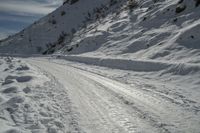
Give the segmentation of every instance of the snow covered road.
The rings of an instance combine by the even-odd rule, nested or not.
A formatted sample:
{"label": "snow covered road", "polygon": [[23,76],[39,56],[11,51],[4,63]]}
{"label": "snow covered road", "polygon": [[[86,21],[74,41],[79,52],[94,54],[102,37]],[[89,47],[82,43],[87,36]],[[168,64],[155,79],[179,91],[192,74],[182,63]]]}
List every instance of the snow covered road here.
{"label": "snow covered road", "polygon": [[[70,124],[76,128],[73,129],[77,132],[96,133],[110,133],[114,132],[123,133],[132,133],[136,132],[147,133],[165,132],[163,133],[174,132],[189,132],[198,133],[200,130],[200,116],[198,112],[199,108],[195,106],[192,106],[192,100],[191,105],[185,106],[184,102],[182,105],[180,99],[174,99],[170,96],[153,93],[149,92],[145,92],[141,90],[105,77],[86,71],[82,70],[66,65],[54,63],[47,59],[39,59],[35,58],[33,59],[26,59],[26,61],[34,66],[38,67],[42,71],[48,75],[52,76],[67,90],[69,99],[72,106],[73,113],[72,111],[73,118]],[[143,81],[140,82],[143,84]]]}

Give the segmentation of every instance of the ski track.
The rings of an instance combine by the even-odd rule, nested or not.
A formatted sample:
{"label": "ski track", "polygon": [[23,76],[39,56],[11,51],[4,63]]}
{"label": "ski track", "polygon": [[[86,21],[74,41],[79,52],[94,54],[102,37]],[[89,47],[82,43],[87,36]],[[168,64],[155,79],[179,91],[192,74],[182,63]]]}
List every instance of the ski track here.
{"label": "ski track", "polygon": [[131,132],[129,133],[140,132],[144,133],[147,132],[160,132],[164,133],[177,132],[199,132],[199,107],[194,104],[197,102],[186,99],[184,96],[177,94],[174,96],[178,98],[175,98],[168,95],[150,88],[153,86],[148,86],[141,82],[136,84],[136,87],[130,86],[96,74],[68,66],[54,63],[47,60],[28,59],[27,61],[32,64],[45,71],[48,75],[52,75],[65,89],[67,89],[72,106],[76,112],[76,125],[80,126],[79,132],[95,132],[99,133],[104,132],[118,132],[122,133]]}

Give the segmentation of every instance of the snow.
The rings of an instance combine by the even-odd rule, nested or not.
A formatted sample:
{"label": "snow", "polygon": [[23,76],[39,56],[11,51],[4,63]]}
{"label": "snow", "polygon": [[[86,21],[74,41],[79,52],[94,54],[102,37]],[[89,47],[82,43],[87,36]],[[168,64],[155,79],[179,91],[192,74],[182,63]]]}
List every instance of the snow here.
{"label": "snow", "polygon": [[[81,0],[76,3],[71,5],[65,4],[52,13],[37,22],[18,34],[2,42],[1,45],[0,52],[3,53],[33,54],[45,52],[48,49],[50,53],[52,52],[69,55],[82,55],[91,57],[92,56],[100,58],[103,57],[116,58],[114,57],[129,59],[142,59],[163,61],[163,60],[175,62],[186,63],[184,62],[199,64],[199,48],[198,44],[199,40],[199,26],[200,22],[198,13],[200,13],[199,6],[195,7],[196,1],[184,0],[182,3],[177,0],[165,0],[153,2],[152,0],[142,0],[138,1],[138,7],[134,8],[132,11],[128,9],[126,0],[118,0],[117,4],[113,6],[109,6],[109,0],[98,0],[94,1],[90,0],[82,1]],[[186,5],[186,9],[180,13],[176,13],[176,7],[180,5]],[[104,16],[96,20],[96,15],[99,15],[94,10],[98,8],[101,9],[100,14]],[[58,44],[59,36],[65,33],[64,39]],[[51,24],[51,20],[55,20],[57,24]],[[62,16],[61,13],[63,10],[66,14]]]}
{"label": "snow", "polygon": [[[116,4],[112,5],[109,0],[81,0],[71,5],[65,4],[53,12],[17,34],[6,39],[0,42],[0,126],[0,132],[4,133],[15,132],[39,132],[44,133],[87,132],[91,133],[114,132],[124,133],[129,132],[155,133],[160,132],[169,133],[186,132],[199,133],[200,112],[200,54],[199,45],[200,39],[199,35],[200,29],[199,7],[196,0],[137,0],[137,4],[131,10],[127,0],[117,0]],[[181,9],[177,12],[177,8],[186,7]],[[41,55],[42,53],[52,55]]]}
{"label": "snow", "polygon": [[56,80],[42,72],[37,68],[31,65],[26,63],[20,59],[9,57],[1,57],[0,62],[1,62],[0,69],[1,73],[0,78],[1,82],[0,89],[0,133],[28,133],[35,132],[42,133],[46,132],[50,133],[59,132],[67,132],[68,130],[72,131],[73,128],[69,128],[70,126],[69,122],[72,118],[71,114],[69,113],[71,109],[66,90],[62,89],[62,85],[58,84]]}
{"label": "snow", "polygon": [[[86,65],[83,58],[79,58],[83,63],[65,61],[67,59],[58,59],[50,57],[19,58],[5,57],[1,57],[1,82],[2,80],[0,95],[0,120],[2,124],[0,131],[3,133],[8,132],[62,132],[121,132],[171,132],[199,132],[199,126],[200,95],[199,86],[199,73],[198,66],[196,71],[186,73],[188,69],[183,69],[181,65],[171,64],[163,63],[165,68],[161,68],[157,65],[157,70],[153,67],[140,67],[140,65],[134,69],[124,69],[119,65],[120,69],[114,67],[117,63],[114,62],[118,59],[108,59],[102,60],[101,66],[91,63],[92,59],[87,59]],[[128,67],[130,62],[136,63],[133,67],[142,62],[121,59]],[[146,61],[146,66],[151,66],[150,64],[159,64],[159,63]],[[2,84],[8,79],[14,82],[6,84]],[[195,66],[188,66],[189,68]]]}
{"label": "snow", "polygon": [[[171,0],[165,1],[159,1],[153,4],[150,0],[145,2],[140,0],[140,8],[135,9],[131,12],[122,8],[120,13],[117,15],[111,13],[105,18],[98,22],[90,24],[86,29],[78,31],[74,36],[75,36],[71,43],[67,44],[66,47],[73,46],[73,50],[69,52],[64,48],[59,52],[66,54],[74,54],[88,56],[94,56],[99,58],[104,57],[116,57],[130,59],[142,59],[163,60],[175,62],[180,62],[199,63],[199,50],[198,46],[199,38],[199,23],[200,23],[198,15],[199,10],[197,9],[200,7],[195,7],[195,2],[186,1],[182,2],[187,5],[187,9],[182,13],[176,15],[175,10],[178,1]],[[95,35],[102,34],[102,32],[104,36],[104,40],[100,39]],[[90,49],[94,48],[94,51],[81,51],[85,48]],[[93,30],[88,31],[86,30],[93,26]],[[177,18],[177,22],[172,21]],[[102,45],[100,47],[98,42]],[[87,37],[90,36],[90,39]],[[98,46],[98,49],[95,48]]]}
{"label": "snow", "polygon": [[[22,31],[14,36],[5,40],[1,45],[3,45],[4,46],[0,48],[1,53],[6,53],[9,51],[14,54],[15,53],[31,54],[38,53],[47,49],[47,44],[56,42],[59,36],[62,32],[68,33],[70,37],[71,35],[72,37],[72,29],[77,30],[81,25],[82,27],[88,13],[91,12],[97,7],[109,2],[109,0],[97,0],[93,1],[89,0],[83,0],[85,1],[80,1],[72,5],[66,4],[62,6],[52,13],[38,21],[33,24],[26,29]],[[61,14],[63,11],[67,13],[66,14],[62,16]],[[48,37],[45,35],[48,34]]]}
{"label": "snow", "polygon": [[[165,71],[149,72],[143,72],[133,71],[103,67],[87,65],[82,63],[63,61],[65,60],[36,58],[33,60],[28,58],[28,62],[35,64],[42,69],[44,69],[50,74],[56,77],[59,81],[68,91],[71,102],[76,109],[77,113],[77,122],[81,129],[86,132],[150,132],[198,132],[199,130],[199,95],[200,93],[197,85],[196,88],[193,83],[179,81],[179,78],[183,80],[182,75],[175,75],[168,73],[168,75],[157,76]],[[188,74],[183,78],[188,79],[196,76]],[[173,79],[167,81],[166,76],[167,76]],[[112,120],[112,124],[107,122]],[[117,125],[116,128],[112,126]],[[102,123],[101,121],[106,121]]]}

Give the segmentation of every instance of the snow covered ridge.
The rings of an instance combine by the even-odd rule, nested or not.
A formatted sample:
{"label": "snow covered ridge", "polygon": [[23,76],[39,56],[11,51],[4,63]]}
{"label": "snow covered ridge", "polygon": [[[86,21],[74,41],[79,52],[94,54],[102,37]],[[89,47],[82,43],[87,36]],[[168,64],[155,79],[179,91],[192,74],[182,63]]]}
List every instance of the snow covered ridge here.
{"label": "snow covered ridge", "polygon": [[76,127],[76,123],[72,124],[68,124],[73,122],[73,114],[70,113],[72,109],[68,99],[66,90],[61,88],[62,87],[54,78],[47,74],[43,71],[38,71],[38,69],[32,67],[19,59],[17,59],[10,57],[0,57],[0,119],[0,133],[29,133],[36,132],[40,133],[49,132],[47,133],[63,132],[74,131]]}
{"label": "snow covered ridge", "polygon": [[[70,2],[72,1],[66,1],[70,4],[66,3],[55,11],[38,21],[33,24],[19,33],[7,39],[3,42],[1,44],[0,52],[3,53],[7,52],[12,53],[30,54],[37,53],[42,53],[46,51],[49,47],[55,47],[56,45],[57,49],[58,49],[64,45],[63,43],[64,39],[66,41],[71,39],[76,31],[86,26],[87,21],[89,21],[98,17],[101,17],[96,15],[99,10],[104,8],[107,9],[110,5],[111,4],[110,0],[80,0],[72,4]],[[52,54],[55,51],[51,51]]]}

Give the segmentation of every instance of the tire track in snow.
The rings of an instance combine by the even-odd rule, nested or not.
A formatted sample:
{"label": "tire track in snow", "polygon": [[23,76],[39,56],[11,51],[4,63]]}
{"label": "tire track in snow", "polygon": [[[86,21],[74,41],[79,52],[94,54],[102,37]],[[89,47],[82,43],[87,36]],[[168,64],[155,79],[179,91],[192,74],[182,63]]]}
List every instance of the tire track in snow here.
{"label": "tire track in snow", "polygon": [[[121,130],[128,133],[134,133],[138,131],[136,130],[138,126],[136,123],[130,120],[130,115],[128,114],[127,113],[124,108],[121,107],[121,104],[117,104],[116,106],[116,100],[114,103],[113,100],[110,96],[110,95],[111,94],[106,94],[108,93],[102,90],[101,90],[102,94],[98,91],[100,91],[99,89],[102,89],[102,86],[97,86],[95,85],[96,88],[101,87],[97,90],[96,89],[90,90],[90,92],[82,90],[82,91],[90,100],[90,104],[94,107],[95,107],[98,112],[100,112],[100,115],[103,117],[107,116],[114,123],[120,127],[122,127],[118,129],[118,128],[111,130],[114,132],[121,132]],[[107,96],[108,95],[109,95],[109,97]]]}
{"label": "tire track in snow", "polygon": [[[200,107],[196,102],[185,96],[177,92],[173,92],[175,91],[172,89],[169,91],[168,92],[166,91],[170,89],[168,88],[164,89],[165,91],[160,90],[155,88],[157,86],[153,86],[145,83],[140,83],[142,82],[137,83],[135,82],[133,87],[136,89],[145,93],[147,93],[152,96],[155,96],[155,98],[159,98],[158,97],[170,102],[176,106],[178,106],[182,108],[187,111],[192,112],[194,112],[195,115],[200,115],[199,113],[200,111]],[[81,68],[81,66],[74,66],[73,64],[69,63],[65,64],[67,63],[53,62],[62,65],[67,65],[74,68],[91,73],[96,74],[100,76],[105,76],[103,77],[111,78],[107,75],[101,74],[97,72],[91,71],[93,70]],[[115,79],[116,81],[120,82],[122,81],[117,81],[120,79]]]}
{"label": "tire track in snow", "polygon": [[48,66],[48,72],[54,75],[54,77],[62,83],[66,88],[70,94],[70,98],[74,106],[76,106],[76,110],[79,114],[78,117],[80,117],[79,120],[84,120],[78,124],[85,132],[98,132],[100,133],[105,131],[109,133],[109,132],[120,133],[130,133],[139,132],[148,133],[148,131],[152,131],[159,132],[155,128],[141,120],[136,116],[129,114],[126,107],[115,97],[109,93],[101,86],[98,85],[89,78],[83,75],[76,72],[73,68],[60,65],[54,63],[50,64],[48,62],[44,62],[36,61],[35,64],[38,63],[40,68],[46,69]]}
{"label": "tire track in snow", "polygon": [[[109,126],[106,128],[111,128],[115,125],[119,125],[123,130],[123,132],[140,132],[145,127],[152,127],[147,131],[157,130],[154,132],[160,132],[167,133],[172,132],[193,131],[197,131],[198,118],[195,118],[193,113],[184,110],[175,104],[168,100],[158,95],[151,93],[147,94],[137,88],[137,89],[107,78],[78,69],[63,65],[59,65],[54,63],[50,63],[46,62],[42,63],[39,65],[53,66],[48,70],[51,74],[51,71],[58,71],[56,78],[64,79],[61,83],[68,82],[64,85],[72,84],[70,91],[73,92],[73,99],[77,96],[82,95],[82,97],[76,100],[82,101],[88,105],[76,104],[86,108],[87,108],[84,113],[83,114],[89,117],[87,110],[88,108],[93,109],[99,113],[96,114],[96,121],[98,124],[98,119],[103,121],[104,125]],[[64,72],[63,71],[67,72],[65,76],[59,77]],[[88,122],[92,122],[92,116]],[[79,94],[77,94],[76,90],[79,90]],[[137,118],[137,122],[133,120]],[[135,124],[139,121],[139,125]],[[188,124],[191,125],[188,129]],[[132,129],[136,126],[135,130]],[[78,87],[77,84],[81,84]],[[145,125],[142,128],[141,125]],[[84,111],[80,109],[79,111]],[[109,121],[114,122],[110,123]]]}
{"label": "tire track in snow", "polygon": [[96,76],[93,74],[82,71],[79,72],[83,74],[83,75],[89,78],[99,84],[103,86],[114,95],[120,99],[126,104],[133,109],[136,114],[142,119],[143,119],[149,123],[149,124],[163,132],[167,133],[177,131],[175,132],[183,131],[187,126],[187,125],[192,123],[192,127],[191,127],[187,130],[191,130],[193,127],[196,131],[198,129],[197,126],[198,116],[197,118],[193,116],[194,114],[193,112],[185,111],[178,106],[172,104],[161,97],[155,97],[152,93],[151,95],[147,94],[143,94],[143,92],[139,90],[132,89],[128,86],[122,85],[122,84],[115,81],[111,82],[113,81],[109,79],[106,80],[104,77],[98,76]]}
{"label": "tire track in snow", "polygon": [[[117,100],[123,104],[123,106],[127,108],[131,109],[133,110],[125,113],[129,113],[132,117],[141,119],[143,121],[151,126],[155,128],[160,132],[165,133],[170,133],[168,129],[164,126],[173,126],[166,123],[160,122],[154,117],[156,117],[155,114],[149,113],[151,112],[146,112],[139,108],[139,106],[132,100],[129,97],[129,100],[126,96],[116,92],[100,83],[101,82],[92,81],[94,82],[99,86],[109,93],[111,95],[116,98],[117,98]],[[128,121],[127,121],[125,117],[121,117],[123,116],[122,114],[118,114],[116,110],[121,110],[119,108],[120,106],[112,106],[110,111],[113,112],[112,115],[117,116],[119,116],[115,119],[123,122],[121,123],[128,129],[132,129],[132,132],[137,132],[137,130],[136,131],[133,129],[137,129],[137,126],[132,124]],[[118,109],[116,108],[118,107]]]}

